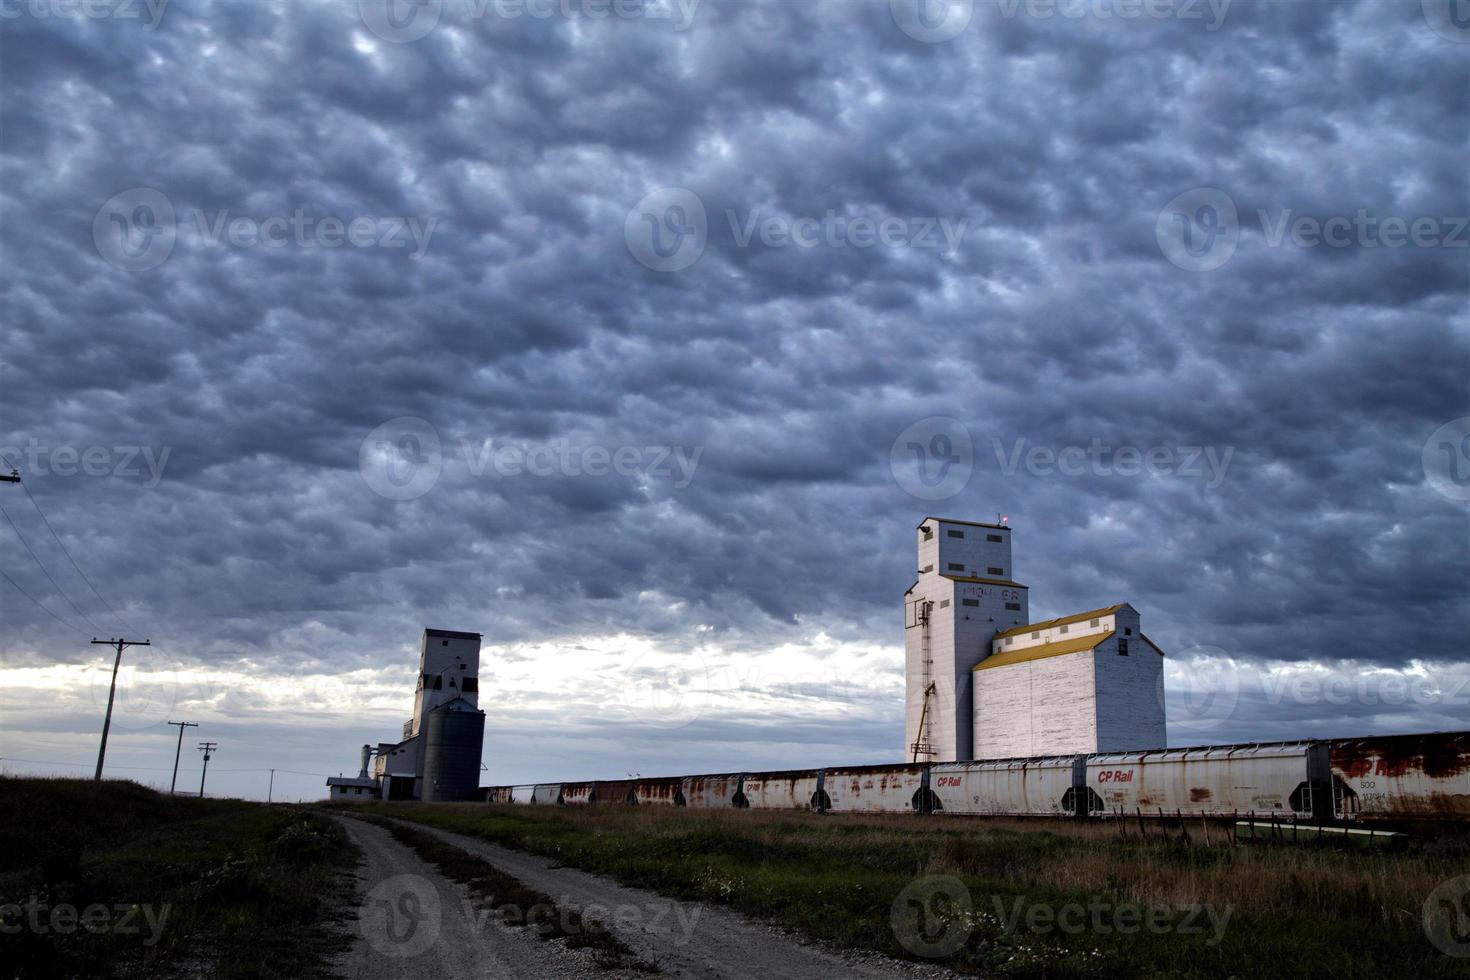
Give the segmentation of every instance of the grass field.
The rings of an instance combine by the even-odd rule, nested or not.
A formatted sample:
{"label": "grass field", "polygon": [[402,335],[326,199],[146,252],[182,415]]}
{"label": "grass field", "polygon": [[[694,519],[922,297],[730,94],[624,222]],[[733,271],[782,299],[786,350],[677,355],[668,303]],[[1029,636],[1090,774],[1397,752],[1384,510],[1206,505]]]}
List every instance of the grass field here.
{"label": "grass field", "polygon": [[343,940],[322,922],[346,896],[348,884],[335,868],[352,866],[356,855],[335,822],[301,808],[168,796],[128,782],[0,778],[0,971],[7,977],[115,976],[158,977],[211,975],[225,978],[309,976],[322,971],[328,956]]}
{"label": "grass field", "polygon": [[1420,921],[1425,902],[1436,885],[1470,871],[1470,852],[1463,840],[1428,842],[1398,854],[1268,845],[1206,847],[1120,838],[1114,829],[1054,823],[991,822],[908,816],[825,816],[816,814],[608,807],[568,808],[375,804],[367,810],[478,836],[678,898],[721,903],[831,944],[944,963],[967,973],[1024,977],[1323,977],[1331,980],[1464,977],[1468,961],[1447,956],[1428,941]]}

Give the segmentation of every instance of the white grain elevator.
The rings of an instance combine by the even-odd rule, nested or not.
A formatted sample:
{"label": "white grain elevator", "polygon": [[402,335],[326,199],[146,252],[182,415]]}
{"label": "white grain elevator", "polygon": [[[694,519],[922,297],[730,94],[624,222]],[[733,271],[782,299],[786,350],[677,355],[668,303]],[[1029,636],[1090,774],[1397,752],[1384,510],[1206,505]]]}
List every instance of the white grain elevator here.
{"label": "white grain elevator", "polygon": [[1126,602],[1033,624],[1029,617],[1029,588],[1014,579],[1010,526],[926,517],[917,528],[918,579],[904,595],[906,701],[905,757],[916,762],[943,762],[1153,749],[1166,747],[1162,652],[1142,631],[1138,611]]}
{"label": "white grain elevator", "polygon": [[1011,528],[1002,524],[988,524],[928,517],[917,527],[918,581],[905,593],[906,757],[919,762],[973,759],[973,708],[972,669],[989,654],[996,633],[1028,622],[1028,588],[1012,578]]}

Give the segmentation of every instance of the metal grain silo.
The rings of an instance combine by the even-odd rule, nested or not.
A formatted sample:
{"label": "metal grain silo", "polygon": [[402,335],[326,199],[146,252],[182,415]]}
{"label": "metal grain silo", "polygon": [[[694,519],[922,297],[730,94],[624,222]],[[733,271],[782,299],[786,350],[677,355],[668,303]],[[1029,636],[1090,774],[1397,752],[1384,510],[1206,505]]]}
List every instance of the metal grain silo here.
{"label": "metal grain silo", "polygon": [[485,713],[463,699],[455,699],[428,712],[425,730],[423,800],[427,802],[454,802],[471,801],[477,799],[483,743]]}

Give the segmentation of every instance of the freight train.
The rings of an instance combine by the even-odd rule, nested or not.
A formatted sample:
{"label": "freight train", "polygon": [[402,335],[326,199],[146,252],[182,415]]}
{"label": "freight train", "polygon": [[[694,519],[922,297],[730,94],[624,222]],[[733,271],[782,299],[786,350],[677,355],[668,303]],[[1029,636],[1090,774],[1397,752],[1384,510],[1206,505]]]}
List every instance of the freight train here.
{"label": "freight train", "polygon": [[799,809],[823,812],[909,813],[1097,819],[1147,817],[1251,818],[1327,822],[1470,820],[1470,731],[1342,739],[1254,743],[1130,752],[945,763],[921,763],[485,787],[480,791],[485,802],[563,806],[601,804],[660,805],[705,808]]}

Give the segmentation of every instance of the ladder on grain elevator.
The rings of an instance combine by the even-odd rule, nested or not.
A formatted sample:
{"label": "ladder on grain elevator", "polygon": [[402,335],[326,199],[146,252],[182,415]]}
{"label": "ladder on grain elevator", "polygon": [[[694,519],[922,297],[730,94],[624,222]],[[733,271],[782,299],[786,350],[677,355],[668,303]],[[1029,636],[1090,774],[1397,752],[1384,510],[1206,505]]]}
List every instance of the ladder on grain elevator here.
{"label": "ladder on grain elevator", "polygon": [[923,692],[923,701],[916,739],[911,748],[913,762],[919,762],[921,755],[926,757],[926,761],[935,754],[931,739],[932,722],[930,718],[930,704],[935,692],[935,686],[932,676],[932,657],[930,647],[930,610],[933,602],[924,601],[919,603],[917,608],[920,630],[921,681]]}

